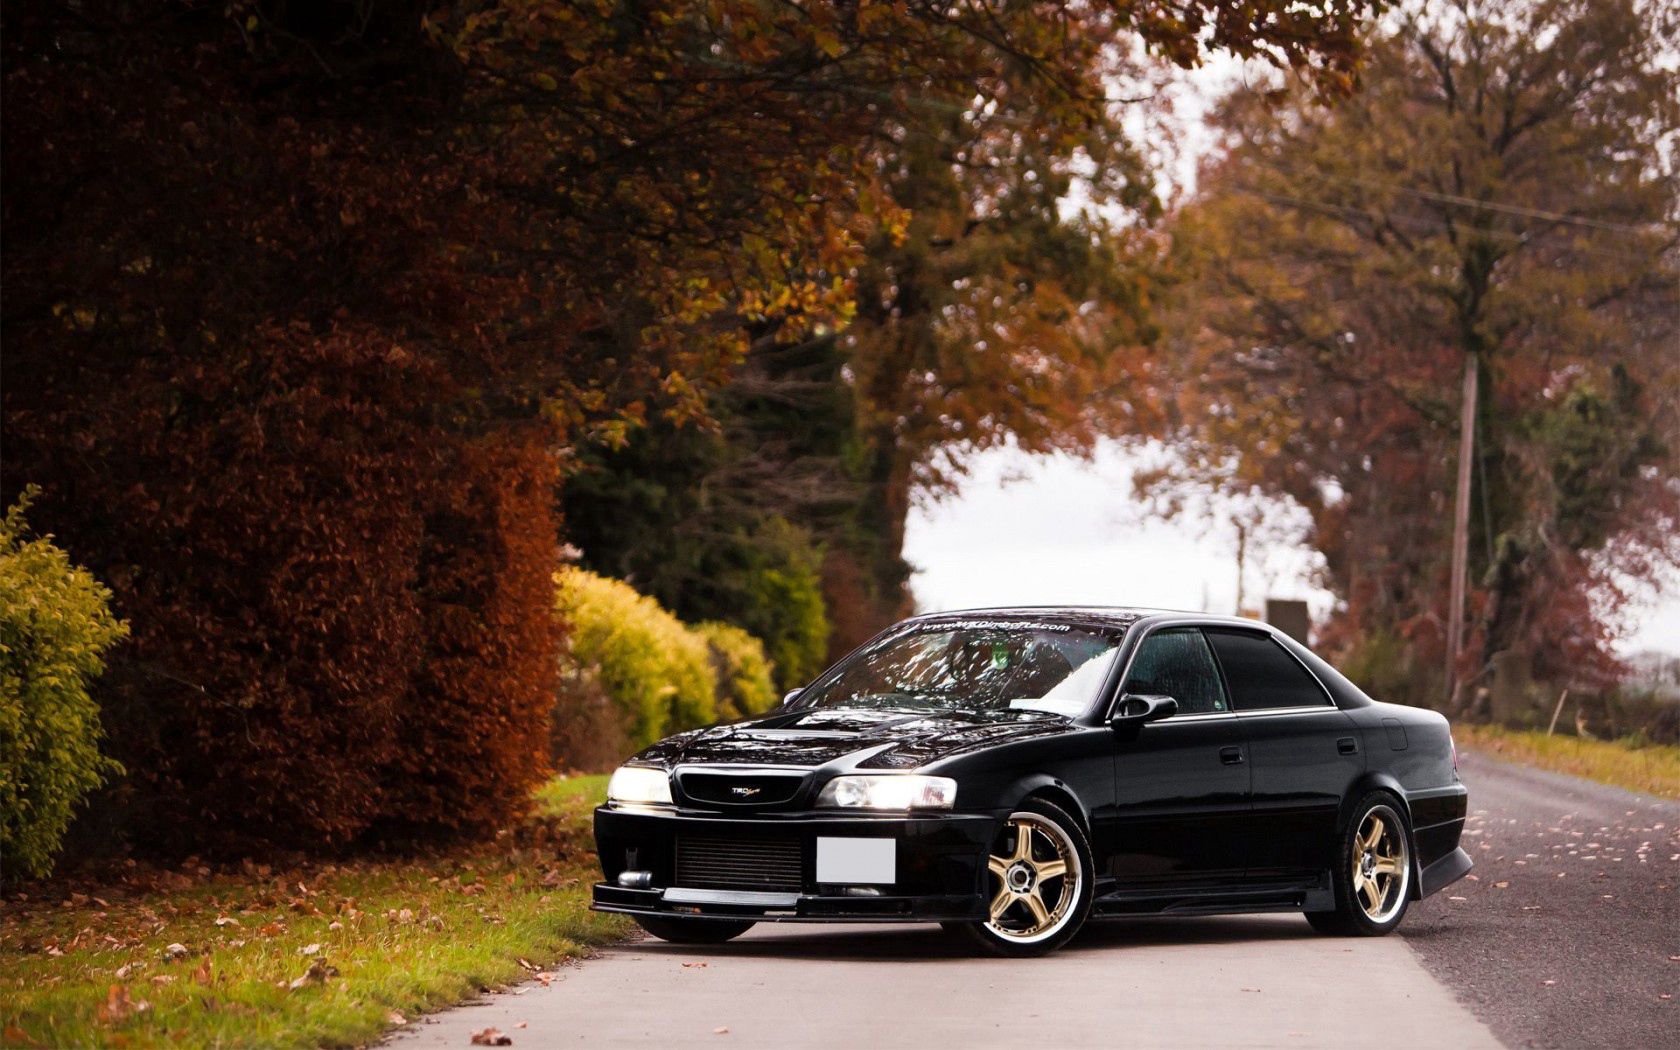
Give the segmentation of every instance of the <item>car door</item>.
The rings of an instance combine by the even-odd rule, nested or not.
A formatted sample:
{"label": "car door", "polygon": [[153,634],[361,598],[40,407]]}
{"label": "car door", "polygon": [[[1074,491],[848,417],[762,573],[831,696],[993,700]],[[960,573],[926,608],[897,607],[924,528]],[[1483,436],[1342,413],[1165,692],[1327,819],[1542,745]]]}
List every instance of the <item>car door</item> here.
{"label": "car door", "polygon": [[1342,800],[1365,767],[1357,730],[1303,663],[1263,631],[1209,627],[1205,632],[1221,666],[1250,764],[1254,832],[1250,846],[1249,882],[1301,882],[1334,865],[1336,822]]}
{"label": "car door", "polygon": [[1244,837],[1249,805],[1249,773],[1236,719],[1212,653],[1200,630],[1190,625],[1156,628],[1143,638],[1131,659],[1119,695],[1171,695],[1179,702],[1178,714],[1114,734],[1115,822],[1109,842],[1109,870],[1123,892],[1237,883],[1243,876],[1246,861],[1238,844]]}

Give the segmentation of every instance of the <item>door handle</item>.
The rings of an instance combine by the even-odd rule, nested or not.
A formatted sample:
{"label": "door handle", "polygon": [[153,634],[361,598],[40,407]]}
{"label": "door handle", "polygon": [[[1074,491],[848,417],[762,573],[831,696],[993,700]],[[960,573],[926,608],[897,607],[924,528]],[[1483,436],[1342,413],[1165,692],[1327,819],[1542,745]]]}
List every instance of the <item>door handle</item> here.
{"label": "door handle", "polygon": [[1245,761],[1241,747],[1235,746],[1220,748],[1219,756],[1222,763],[1228,765],[1238,765]]}
{"label": "door handle", "polygon": [[1347,755],[1352,755],[1358,753],[1358,747],[1356,739],[1348,736],[1337,740],[1337,749],[1340,754]]}

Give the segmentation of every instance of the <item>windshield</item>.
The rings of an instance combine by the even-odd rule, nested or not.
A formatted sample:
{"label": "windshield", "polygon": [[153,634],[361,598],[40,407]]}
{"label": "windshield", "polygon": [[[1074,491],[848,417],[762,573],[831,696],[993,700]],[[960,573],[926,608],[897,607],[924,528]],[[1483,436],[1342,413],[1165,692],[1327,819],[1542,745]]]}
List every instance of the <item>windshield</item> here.
{"label": "windshield", "polygon": [[1060,625],[965,624],[960,626],[940,625],[890,637],[854,655],[831,676],[801,694],[796,706],[803,708],[879,708],[993,710],[1006,709],[1041,710],[1072,716],[1083,713],[1092,703],[1112,667],[1119,645],[1119,637]]}

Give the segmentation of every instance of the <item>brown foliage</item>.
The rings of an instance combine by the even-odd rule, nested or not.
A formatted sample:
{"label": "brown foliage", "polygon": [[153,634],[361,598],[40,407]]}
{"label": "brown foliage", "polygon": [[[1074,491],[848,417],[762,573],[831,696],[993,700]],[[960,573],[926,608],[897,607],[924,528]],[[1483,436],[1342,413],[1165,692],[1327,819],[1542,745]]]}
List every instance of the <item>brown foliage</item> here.
{"label": "brown foliage", "polygon": [[1229,146],[1203,170],[1197,200],[1178,217],[1179,245],[1196,268],[1164,394],[1177,402],[1187,478],[1289,498],[1306,509],[1340,607],[1331,646],[1405,647],[1412,695],[1440,701],[1461,375],[1470,356],[1481,371],[1470,536],[1470,628],[1461,682],[1497,650],[1527,651],[1542,677],[1590,683],[1613,675],[1617,610],[1630,592],[1680,561],[1676,376],[1676,142],[1680,140],[1680,106],[1662,56],[1673,47],[1675,24],[1628,0],[1563,0],[1505,7],[1405,4],[1371,43],[1363,93],[1333,108],[1291,92],[1239,89],[1215,111]]}
{"label": "brown foliage", "polygon": [[743,354],[742,318],[797,334],[846,319],[862,241],[899,225],[904,213],[880,185],[870,144],[911,112],[1021,88],[1052,139],[1100,106],[1105,51],[1132,34],[1188,64],[1204,44],[1262,53],[1333,83],[1347,77],[1363,0],[1338,0],[1308,14],[1281,0],[1117,10],[1046,4],[969,11],[880,4],[473,2],[442,5],[92,0],[74,5],[6,4],[0,38],[6,100],[3,165],[6,492],[38,482],[37,521],[109,584],[135,633],[101,688],[136,824],[159,846],[211,841],[333,846],[375,829],[481,830],[516,805],[541,766],[556,640],[547,591],[556,522],[544,508],[560,448],[583,435],[609,439],[658,410],[689,418]]}

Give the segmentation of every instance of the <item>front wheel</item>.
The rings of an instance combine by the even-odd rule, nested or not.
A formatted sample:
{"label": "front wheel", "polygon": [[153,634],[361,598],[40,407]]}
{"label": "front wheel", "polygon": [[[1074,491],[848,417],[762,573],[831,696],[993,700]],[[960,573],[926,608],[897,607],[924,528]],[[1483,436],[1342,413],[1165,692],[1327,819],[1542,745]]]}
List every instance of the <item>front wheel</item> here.
{"label": "front wheel", "polygon": [[1412,872],[1409,828],[1391,796],[1375,791],[1360,800],[1338,846],[1337,861],[1332,877],[1336,906],[1334,911],[1305,913],[1309,923],[1320,932],[1342,935],[1371,936],[1386,934],[1398,926],[1409,905]]}
{"label": "front wheel", "polygon": [[1030,799],[1010,815],[987,857],[989,900],[987,920],[962,924],[962,931],[981,947],[994,954],[1015,957],[1041,956],[1063,945],[1077,933],[1089,913],[1093,894],[1092,853],[1079,824],[1058,807],[1040,799]]}
{"label": "front wheel", "polygon": [[755,925],[754,921],[637,915],[632,917],[646,932],[660,939],[677,944],[719,944],[739,936]]}

